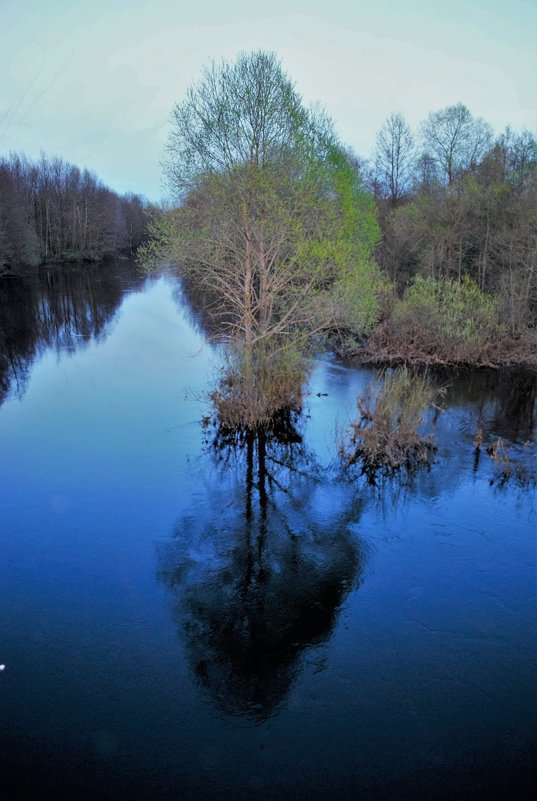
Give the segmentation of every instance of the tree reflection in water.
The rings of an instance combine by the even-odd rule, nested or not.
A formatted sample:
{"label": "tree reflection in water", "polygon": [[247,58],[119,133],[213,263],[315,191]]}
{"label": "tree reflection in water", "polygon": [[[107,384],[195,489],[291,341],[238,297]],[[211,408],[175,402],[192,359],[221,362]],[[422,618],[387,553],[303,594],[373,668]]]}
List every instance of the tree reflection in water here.
{"label": "tree reflection in water", "polygon": [[364,550],[351,527],[359,518],[361,503],[348,487],[323,481],[321,470],[290,427],[283,437],[268,436],[263,432],[250,433],[234,445],[217,437],[212,447],[221,467],[208,493],[202,493],[190,517],[183,519],[176,529],[173,543],[162,547],[159,558],[159,577],[172,594],[172,611],[180,627],[197,681],[208,693],[220,714],[245,716],[258,723],[270,716],[284,699],[302,668],[304,651],[328,641],[347,593],[362,582]]}
{"label": "tree reflection in water", "polygon": [[74,352],[86,346],[91,340],[102,341],[107,337],[127,289],[132,291],[141,287],[146,278],[139,275],[131,260],[108,259],[96,265],[69,265],[43,269],[31,276],[16,278],[4,278],[0,283],[0,405],[11,393],[21,398],[24,393],[32,365],[50,348],[58,353]]}

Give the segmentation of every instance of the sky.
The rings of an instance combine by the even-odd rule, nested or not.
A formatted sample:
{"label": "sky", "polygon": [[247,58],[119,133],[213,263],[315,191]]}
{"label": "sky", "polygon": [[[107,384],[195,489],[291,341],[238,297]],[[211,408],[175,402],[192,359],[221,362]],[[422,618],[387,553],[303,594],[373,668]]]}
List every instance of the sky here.
{"label": "sky", "polygon": [[117,192],[138,192],[154,203],[166,196],[160,164],[170,127],[170,112],[209,61],[232,60],[241,52],[260,49],[274,51],[307,104],[317,102],[327,110],[342,141],[363,157],[372,156],[377,132],[391,112],[402,112],[415,130],[428,113],[459,102],[490,122],[497,133],[505,128],[537,130],[537,3],[533,0],[379,0],[188,0],[0,0],[0,156],[21,151],[33,158],[44,152],[93,171]]}

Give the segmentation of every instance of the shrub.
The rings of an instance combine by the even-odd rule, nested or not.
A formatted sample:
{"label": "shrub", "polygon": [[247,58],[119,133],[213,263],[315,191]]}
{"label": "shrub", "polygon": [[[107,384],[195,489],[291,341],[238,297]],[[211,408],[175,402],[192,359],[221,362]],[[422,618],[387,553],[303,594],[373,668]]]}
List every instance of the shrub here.
{"label": "shrub", "polygon": [[476,283],[467,277],[460,283],[444,279],[417,277],[396,305],[393,313],[392,320],[396,327],[403,329],[408,335],[427,340],[437,344],[461,343],[482,346],[498,338],[501,333],[496,300],[489,295],[480,291]]}

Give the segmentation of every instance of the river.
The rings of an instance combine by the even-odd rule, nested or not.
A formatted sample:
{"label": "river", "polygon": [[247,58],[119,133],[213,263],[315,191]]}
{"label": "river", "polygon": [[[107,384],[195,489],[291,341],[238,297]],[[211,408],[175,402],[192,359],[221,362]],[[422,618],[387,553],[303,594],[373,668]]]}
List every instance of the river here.
{"label": "river", "polygon": [[[430,468],[373,485],[342,473],[336,453],[356,412],[356,397],[373,380],[373,372],[324,356],[315,361],[303,413],[291,442],[254,441],[242,449],[225,448],[200,422],[210,411],[206,398],[218,375],[219,349],[207,341],[172,272],[142,278],[127,260],[97,266],[44,271],[30,279],[4,278],[0,284],[0,664],[0,778],[5,798],[98,799],[182,800],[245,799],[441,799],[530,798],[535,771],[537,703],[535,424],[537,389],[536,375],[515,371],[470,372],[440,376],[446,390],[444,409],[433,419],[438,452]],[[486,444],[502,439],[509,469],[472,445],[480,426]]]}

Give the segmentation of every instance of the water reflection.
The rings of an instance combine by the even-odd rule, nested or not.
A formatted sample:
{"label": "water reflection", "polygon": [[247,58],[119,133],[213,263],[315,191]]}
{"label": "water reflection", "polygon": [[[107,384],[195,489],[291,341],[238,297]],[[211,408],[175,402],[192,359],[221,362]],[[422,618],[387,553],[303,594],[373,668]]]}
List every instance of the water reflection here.
{"label": "water reflection", "polygon": [[0,404],[12,393],[23,396],[32,364],[49,349],[59,352],[73,352],[84,347],[92,340],[103,341],[110,332],[112,323],[126,290],[140,288],[144,280],[137,272],[132,261],[109,259],[97,265],[72,265],[47,269],[27,278],[8,277],[0,280]]}
{"label": "water reflection", "polygon": [[533,371],[522,369],[514,369],[494,370],[490,369],[441,374],[439,380],[447,387],[446,406],[452,412],[459,408],[472,414],[469,423],[475,428],[471,433],[475,435],[476,427],[481,426],[485,437],[499,437],[515,444],[521,444],[535,439],[537,416],[537,374]]}
{"label": "water reflection", "polygon": [[[346,369],[332,359],[316,367],[301,430],[287,433],[288,444],[254,438],[238,449],[209,444],[212,460],[200,455],[198,421],[208,408],[183,397],[190,386],[204,388],[214,364],[182,317],[175,319],[167,280],[121,308],[121,323],[89,360],[74,355],[66,371],[47,358],[47,381],[37,381],[21,404],[6,404],[0,411],[4,497],[0,507],[0,584],[9,607],[1,631],[5,717],[10,722],[0,740],[2,779],[21,797],[20,776],[34,798],[230,798],[411,797],[477,797],[482,786],[522,799],[519,785],[535,756],[523,747],[535,725],[535,494],[510,483],[490,488],[491,460],[483,446],[479,470],[471,473],[476,422],[481,412],[497,437],[511,424],[525,441],[533,412],[532,390],[494,373],[449,378],[451,396],[437,422],[438,460],[409,480],[371,489],[318,468],[335,457],[338,431],[355,415],[355,399],[372,377],[370,371]],[[46,286],[21,295],[10,346],[12,362],[39,351],[35,299]],[[98,324],[86,334],[104,339],[113,324],[117,278],[110,275],[111,298],[97,301],[103,317],[92,312],[89,289],[80,290]],[[50,318],[42,347],[66,347],[60,307]],[[40,416],[64,386],[64,372],[70,375],[56,413]],[[159,555],[160,583],[155,582],[155,537],[166,541]],[[194,681],[177,681],[185,659]],[[510,383],[524,392],[519,404],[511,402]],[[83,326],[84,306],[66,316]],[[161,606],[165,592],[175,620]],[[70,303],[58,293],[54,309]],[[95,379],[95,392],[87,392],[89,374]],[[74,348],[88,341],[75,336]],[[173,540],[169,531],[180,516]]]}
{"label": "water reflection", "polygon": [[[471,376],[453,376],[446,403],[450,410],[433,420],[439,447],[438,457],[430,467],[406,476],[406,480],[389,478],[372,489],[365,481],[344,475],[334,466],[321,469],[314,451],[305,445],[298,429],[285,421],[268,435],[262,432],[227,438],[221,433],[206,444],[212,453],[211,467],[195,495],[191,507],[175,529],[173,541],[159,550],[159,578],[170,592],[173,617],[184,640],[192,673],[219,713],[262,722],[278,710],[304,666],[306,653],[328,643],[347,595],[363,581],[366,548],[353,530],[366,507],[388,520],[415,501],[437,502],[442,495],[454,493],[469,471],[474,454],[472,442],[479,421],[489,437],[503,434],[515,443],[532,431],[535,402],[535,377],[518,373],[515,380],[496,380],[494,393],[485,381],[473,395]],[[323,657],[317,651],[306,661],[323,666]]]}
{"label": "water reflection", "polygon": [[241,448],[216,444],[215,457],[223,466],[210,492],[200,492],[192,512],[177,525],[173,543],[162,548],[159,559],[159,576],[172,595],[173,613],[186,643],[192,670],[220,714],[244,716],[260,723],[276,711],[303,667],[305,650],[323,645],[330,637],[346,595],[363,581],[364,549],[351,529],[360,516],[361,502],[345,487],[323,483],[318,467],[300,442],[282,444],[262,433],[247,435]]}

